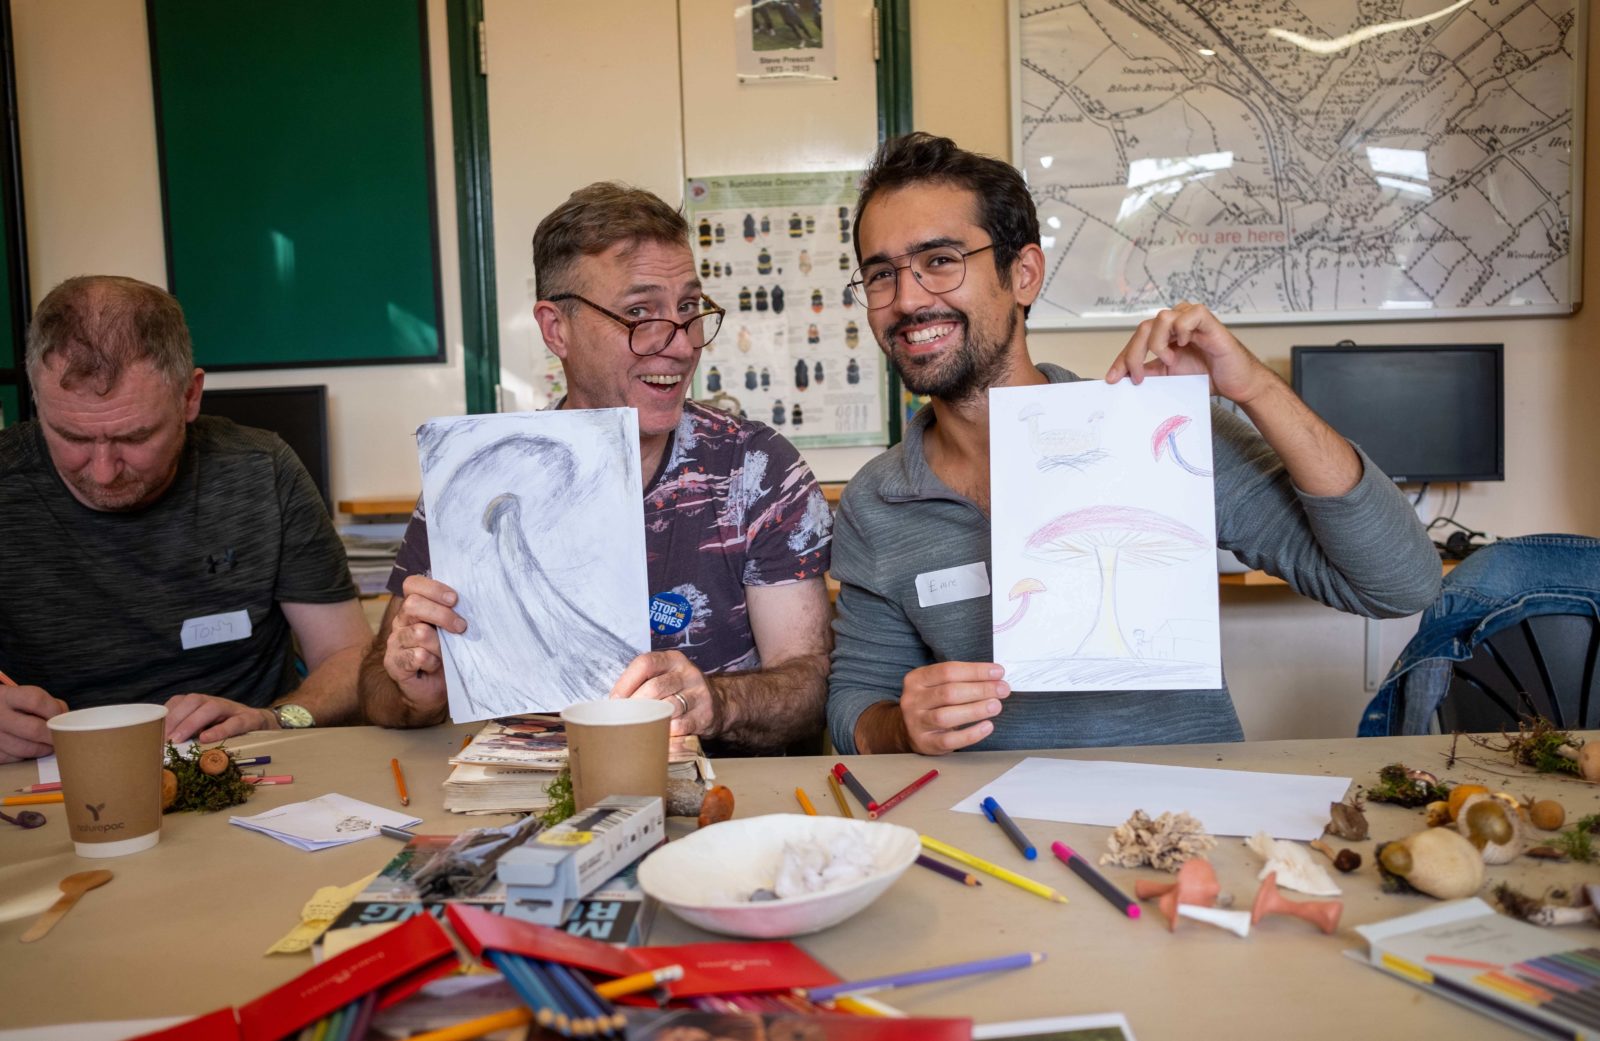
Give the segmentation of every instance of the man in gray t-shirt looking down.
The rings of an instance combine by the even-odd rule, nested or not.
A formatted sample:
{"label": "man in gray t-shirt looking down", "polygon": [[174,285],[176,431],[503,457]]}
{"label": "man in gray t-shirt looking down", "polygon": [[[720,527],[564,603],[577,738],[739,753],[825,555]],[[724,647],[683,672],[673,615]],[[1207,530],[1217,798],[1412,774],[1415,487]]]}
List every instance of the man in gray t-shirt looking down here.
{"label": "man in gray t-shirt looking down", "polygon": [[[253,730],[348,722],[356,711],[355,674],[371,632],[356,600],[345,555],[314,485],[292,452],[274,435],[199,414],[204,373],[194,366],[189,333],[177,301],[159,288],[126,277],[84,276],[60,284],[40,303],[28,331],[26,366],[39,418],[0,432],[0,669],[14,682],[0,685],[0,763],[49,754],[47,719],[69,709],[128,702],[165,703],[168,739],[215,741]],[[302,682],[294,669],[292,635],[309,672]]]}
{"label": "man in gray t-shirt looking down", "polygon": [[[865,466],[846,488],[835,529],[832,574],[840,583],[828,707],[830,731],[839,751],[944,753],[963,748],[1006,749],[1238,740],[1243,736],[1227,690],[1013,692],[993,657],[991,597],[976,583],[963,595],[923,604],[916,593],[917,576],[963,566],[989,568],[989,389],[1077,379],[1058,366],[1036,365],[1029,355],[1024,320],[1047,276],[1036,209],[1021,173],[1000,160],[963,151],[949,140],[917,132],[884,144],[864,179],[855,225],[859,269],[851,286],[865,305],[872,331],[908,389],[933,399],[908,425],[903,441]],[[1374,465],[1317,416],[1202,305],[1182,303],[1141,323],[1104,376],[1109,383],[1158,375],[1207,374],[1215,393],[1236,403],[1261,432],[1214,408],[1217,531],[1219,544],[1330,606],[1378,617],[1413,614],[1437,596],[1441,572],[1430,542],[1404,496]],[[1054,276],[1070,277],[1071,255]]]}

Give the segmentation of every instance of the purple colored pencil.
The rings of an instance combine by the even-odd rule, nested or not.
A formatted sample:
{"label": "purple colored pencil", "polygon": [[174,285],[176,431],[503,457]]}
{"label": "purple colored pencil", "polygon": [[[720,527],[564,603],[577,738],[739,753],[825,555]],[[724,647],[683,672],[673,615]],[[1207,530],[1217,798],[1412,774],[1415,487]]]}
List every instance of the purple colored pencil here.
{"label": "purple colored pencil", "polygon": [[850,789],[865,810],[872,806],[876,805],[876,801],[846,767],[841,763],[836,763],[832,770],[837,779]]}
{"label": "purple colored pencil", "polygon": [[1119,907],[1128,917],[1136,919],[1140,917],[1141,910],[1137,903],[1131,900],[1070,847],[1058,840],[1052,844],[1052,852],[1070,869],[1115,906]]}
{"label": "purple colored pencil", "polygon": [[953,866],[945,864],[932,858],[925,854],[920,854],[915,863],[968,886],[979,886],[983,883],[973,875]]}
{"label": "purple colored pencil", "polygon": [[803,990],[804,996],[815,1003],[847,995],[856,996],[899,987],[934,982],[959,977],[1031,966],[1045,959],[1046,955],[1040,952],[1024,952],[997,958],[973,961],[849,982]]}

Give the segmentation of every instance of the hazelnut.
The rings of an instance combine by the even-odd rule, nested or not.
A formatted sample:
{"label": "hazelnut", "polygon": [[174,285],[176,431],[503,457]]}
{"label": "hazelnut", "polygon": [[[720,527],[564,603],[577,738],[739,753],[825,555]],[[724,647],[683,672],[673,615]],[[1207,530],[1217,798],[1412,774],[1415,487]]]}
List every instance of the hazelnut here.
{"label": "hazelnut", "polygon": [[1560,829],[1565,821],[1565,812],[1563,806],[1555,800],[1543,799],[1534,802],[1530,810],[1531,823],[1542,830],[1553,831]]}

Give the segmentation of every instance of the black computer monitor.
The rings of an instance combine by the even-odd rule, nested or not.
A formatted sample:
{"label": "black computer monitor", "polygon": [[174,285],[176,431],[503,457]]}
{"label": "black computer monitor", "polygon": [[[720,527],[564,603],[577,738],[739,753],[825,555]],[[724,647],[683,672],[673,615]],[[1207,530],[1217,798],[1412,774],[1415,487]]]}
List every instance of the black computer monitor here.
{"label": "black computer monitor", "polygon": [[1329,347],[1295,347],[1291,350],[1293,387],[1299,396],[1337,431],[1360,446],[1383,471],[1397,482],[1492,481],[1504,480],[1503,346],[1499,344],[1359,347],[1347,344]]}
{"label": "black computer monitor", "polygon": [[327,424],[327,395],[325,385],[292,386],[230,389],[204,389],[201,407],[202,414],[224,417],[242,425],[264,429],[277,434],[298,456],[313,480],[326,506],[332,511]]}

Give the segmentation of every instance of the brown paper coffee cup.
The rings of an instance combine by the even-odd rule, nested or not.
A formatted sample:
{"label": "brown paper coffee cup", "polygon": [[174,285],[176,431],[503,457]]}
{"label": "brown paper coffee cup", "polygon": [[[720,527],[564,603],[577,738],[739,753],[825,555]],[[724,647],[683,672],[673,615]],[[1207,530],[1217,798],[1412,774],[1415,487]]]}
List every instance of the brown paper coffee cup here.
{"label": "brown paper coffee cup", "polygon": [[665,799],[672,705],[655,699],[606,699],[569,706],[560,714],[566,726],[575,808],[581,812],[609,795],[656,796]]}
{"label": "brown paper coffee cup", "polygon": [[69,829],[79,856],[101,858],[132,853],[155,846],[160,839],[162,750],[166,707],[142,703],[98,707],[66,712],[47,720],[57,757]]}

